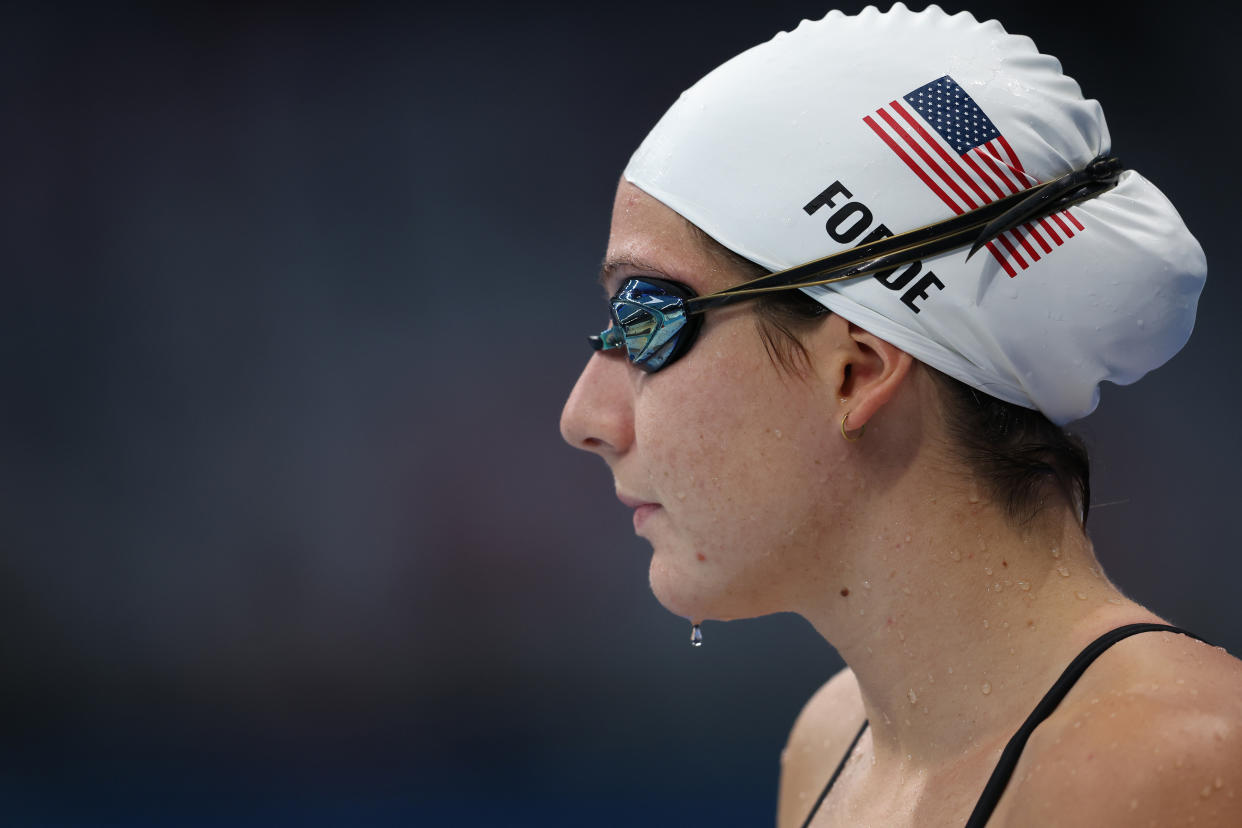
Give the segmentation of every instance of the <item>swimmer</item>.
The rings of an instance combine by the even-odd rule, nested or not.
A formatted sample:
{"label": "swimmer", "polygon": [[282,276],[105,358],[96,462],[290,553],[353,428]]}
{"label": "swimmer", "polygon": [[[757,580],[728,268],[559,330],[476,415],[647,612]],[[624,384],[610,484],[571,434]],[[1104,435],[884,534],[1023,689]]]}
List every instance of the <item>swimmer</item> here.
{"label": "swimmer", "polygon": [[601,278],[611,317],[564,408],[560,428],[568,443],[604,458],[638,534],[651,544],[650,586],[665,608],[697,623],[798,612],[840,653],[847,666],[806,702],[782,753],[779,828],[846,826],[1242,826],[1242,662],[1127,597],[1101,570],[1086,529],[1091,503],[1086,450],[1066,427],[1096,409],[1102,381],[1130,384],[1171,358],[1188,340],[1207,268],[1203,250],[1160,190],[1114,154],[1101,107],[1029,40],[969,15],[895,7],[805,22],[727,61],[681,95],[633,154],[617,189]]}

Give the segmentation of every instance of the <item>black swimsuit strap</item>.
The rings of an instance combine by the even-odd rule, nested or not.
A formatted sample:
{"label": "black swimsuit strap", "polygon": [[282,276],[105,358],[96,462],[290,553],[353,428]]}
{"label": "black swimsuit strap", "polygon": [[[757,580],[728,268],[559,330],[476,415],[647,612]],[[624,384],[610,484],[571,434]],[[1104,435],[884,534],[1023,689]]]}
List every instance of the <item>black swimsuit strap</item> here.
{"label": "black swimsuit strap", "polygon": [[801,828],[808,828],[812,820],[829,791],[833,786],[868,726],[869,721],[865,720],[824,788],[808,813]]}
{"label": "black swimsuit strap", "polygon": [[1134,634],[1152,631],[1162,631],[1178,633],[1203,641],[1200,637],[1183,629],[1163,624],[1139,623],[1120,627],[1102,635],[1086,647],[1069,665],[1007,744],[972,813],[966,824],[966,828],[984,828],[1004,792],[1024,748],[1034,730],[1050,716],[1091,663],[1115,643]]}
{"label": "black swimsuit strap", "polygon": [[[984,828],[1005,790],[1024,748],[1035,729],[1049,717],[1089,666],[1105,651],[1117,642],[1135,634],[1152,631],[1174,632],[1208,643],[1199,636],[1180,628],[1162,624],[1138,623],[1119,627],[1100,636],[1075,657],[1007,744],[964,828]],[[869,723],[865,721],[807,816],[801,828],[808,828],[813,818],[852,754]]]}

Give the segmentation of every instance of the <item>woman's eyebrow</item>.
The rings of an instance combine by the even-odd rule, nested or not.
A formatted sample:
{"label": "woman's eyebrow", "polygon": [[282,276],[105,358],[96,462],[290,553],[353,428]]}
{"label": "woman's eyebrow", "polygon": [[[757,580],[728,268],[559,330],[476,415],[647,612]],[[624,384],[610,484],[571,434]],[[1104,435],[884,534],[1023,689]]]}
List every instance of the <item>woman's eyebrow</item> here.
{"label": "woman's eyebrow", "polygon": [[671,278],[662,268],[648,261],[635,257],[622,256],[618,257],[605,258],[599,272],[598,281],[601,286],[606,286],[607,282],[618,269],[627,268],[648,271],[667,279]]}

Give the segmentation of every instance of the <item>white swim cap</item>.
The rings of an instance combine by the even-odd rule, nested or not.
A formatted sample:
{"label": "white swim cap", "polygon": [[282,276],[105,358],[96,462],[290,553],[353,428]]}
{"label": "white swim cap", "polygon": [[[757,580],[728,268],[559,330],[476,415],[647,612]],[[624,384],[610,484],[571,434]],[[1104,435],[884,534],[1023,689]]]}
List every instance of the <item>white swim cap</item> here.
{"label": "white swim cap", "polygon": [[[966,12],[950,16],[934,5],[916,14],[898,2],[887,14],[870,7],[853,17],[835,11],[744,52],[716,69],[680,96],[632,156],[624,176],[731,250],[772,270],[782,270],[883,236],[918,228],[1081,168],[1111,148],[1101,107],[1026,37],[1009,35],[996,20],[982,23]],[[1083,417],[1097,407],[1100,381],[1128,384],[1169,359],[1188,339],[1207,269],[1203,251],[1169,201],[1140,174],[1127,170],[1112,191],[1005,234],[967,261],[962,249],[888,272],[804,291],[832,310],[947,374],[1000,399],[1039,410],[1059,425]]]}

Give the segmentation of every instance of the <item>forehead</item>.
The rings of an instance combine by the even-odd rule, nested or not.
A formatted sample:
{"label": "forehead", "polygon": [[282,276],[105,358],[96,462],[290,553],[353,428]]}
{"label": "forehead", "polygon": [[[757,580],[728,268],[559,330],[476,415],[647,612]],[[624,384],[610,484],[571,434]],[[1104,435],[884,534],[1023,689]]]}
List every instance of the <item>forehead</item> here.
{"label": "forehead", "polygon": [[606,288],[615,288],[620,280],[633,273],[651,272],[686,284],[701,295],[730,286],[734,281],[718,257],[711,255],[694,228],[681,215],[624,179],[619,184],[614,202],[609,241],[601,276]]}

